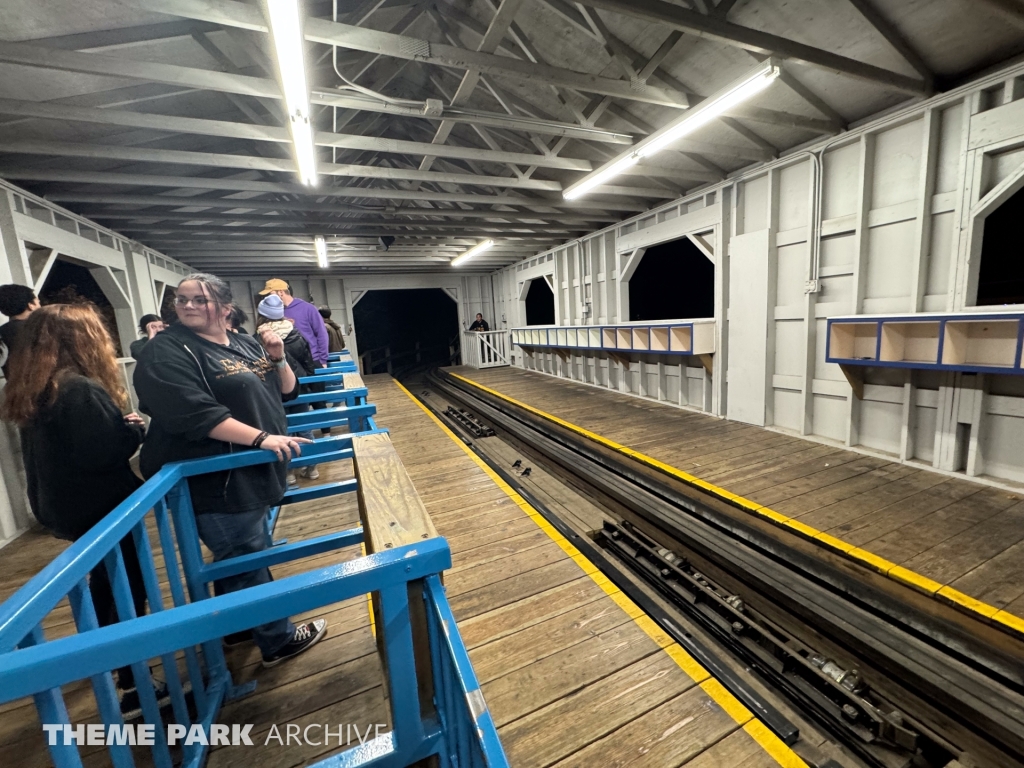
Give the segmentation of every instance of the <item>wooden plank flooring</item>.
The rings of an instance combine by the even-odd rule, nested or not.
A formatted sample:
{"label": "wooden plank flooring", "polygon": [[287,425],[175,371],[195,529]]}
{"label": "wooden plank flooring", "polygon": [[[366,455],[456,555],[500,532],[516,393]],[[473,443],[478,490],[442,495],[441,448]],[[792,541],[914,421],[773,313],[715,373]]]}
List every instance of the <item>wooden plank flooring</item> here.
{"label": "wooden plank flooring", "polygon": [[1021,495],[993,487],[747,425],[516,368],[475,369],[462,367],[449,370],[759,503],[1001,609],[1024,618],[1024,502]]}
{"label": "wooden plank flooring", "polygon": [[374,376],[367,381],[380,414],[378,422],[387,428],[440,534],[447,538],[453,552],[453,567],[445,576],[446,591],[512,766],[659,766],[701,765],[705,768],[778,765],[775,761],[600,588],[510,497],[389,378]]}
{"label": "wooden plank flooring", "polygon": [[[436,424],[388,376],[366,377],[371,401],[378,405],[378,424],[390,428],[394,444],[439,532],[452,546],[454,565],[445,576],[446,591],[512,765],[533,767],[578,765],[724,768],[778,765],[776,761],[685,671]],[[225,705],[220,722],[253,723],[252,740],[261,745],[272,725],[338,724],[388,723],[388,713],[365,600],[360,598],[316,612],[330,619],[330,636],[305,655],[267,671],[260,667],[258,652],[251,644],[227,652],[237,682],[258,680],[257,693]],[[354,495],[287,507],[276,535],[295,541],[350,527],[358,521]],[[34,706],[25,700],[0,707],[0,752],[19,755],[19,767],[50,766]],[[34,530],[0,551],[0,597],[8,597],[66,545]],[[304,765],[338,748],[272,744],[262,748],[215,748],[210,755],[209,768],[288,768]],[[65,693],[75,722],[97,722],[91,688],[82,683],[66,687]],[[278,577],[358,556],[358,547],[273,568]],[[60,607],[47,622],[48,637],[72,631],[68,610]],[[351,461],[321,467],[320,483],[352,477]],[[108,765],[105,749],[83,747],[85,766]]]}

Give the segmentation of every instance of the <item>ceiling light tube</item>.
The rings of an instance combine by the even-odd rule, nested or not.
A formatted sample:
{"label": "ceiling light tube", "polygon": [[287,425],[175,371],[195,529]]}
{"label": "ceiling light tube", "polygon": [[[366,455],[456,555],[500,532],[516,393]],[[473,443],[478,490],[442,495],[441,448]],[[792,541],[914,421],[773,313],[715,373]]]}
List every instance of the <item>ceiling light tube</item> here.
{"label": "ceiling light tube", "polygon": [[314,244],[318,261],[319,267],[325,269],[329,267],[326,242],[324,236],[316,236],[314,239]]}
{"label": "ceiling light tube", "polygon": [[310,120],[309,93],[304,64],[304,39],[302,33],[299,0],[267,0],[267,13],[279,72],[280,84],[284,97],[299,175],[303,184],[312,186],[317,184],[316,162],[313,132]]}
{"label": "ceiling light tube", "polygon": [[574,200],[590,192],[597,187],[606,183],[640,161],[665,149],[680,138],[695,131],[766,88],[777,78],[780,72],[778,64],[773,59],[768,59],[754,70],[685,112],[679,117],[646,138],[626,152],[611,160],[564,190],[563,199]]}
{"label": "ceiling light tube", "polygon": [[496,243],[491,238],[474,246],[451,261],[451,266],[455,267],[459,266],[480,253],[492,247]]}

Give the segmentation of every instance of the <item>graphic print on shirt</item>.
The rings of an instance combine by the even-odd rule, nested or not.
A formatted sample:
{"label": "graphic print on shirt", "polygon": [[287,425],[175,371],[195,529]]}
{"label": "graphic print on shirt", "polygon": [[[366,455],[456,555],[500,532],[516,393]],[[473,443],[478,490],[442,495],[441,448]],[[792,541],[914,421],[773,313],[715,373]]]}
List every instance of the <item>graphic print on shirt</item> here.
{"label": "graphic print on shirt", "polygon": [[258,376],[260,379],[265,381],[266,374],[274,369],[267,358],[264,357],[257,360],[242,360],[227,358],[221,358],[217,361],[222,367],[222,372],[216,375],[216,379],[221,379],[231,376],[250,372]]}

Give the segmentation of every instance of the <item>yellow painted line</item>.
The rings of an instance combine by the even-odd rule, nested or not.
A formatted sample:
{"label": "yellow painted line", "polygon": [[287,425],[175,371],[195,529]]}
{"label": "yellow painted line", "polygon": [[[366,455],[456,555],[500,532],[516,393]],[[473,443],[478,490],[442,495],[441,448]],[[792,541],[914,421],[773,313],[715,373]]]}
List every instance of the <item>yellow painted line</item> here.
{"label": "yellow painted line", "polygon": [[[372,635],[376,640],[376,630],[372,599],[372,593],[368,593],[366,596],[368,613],[369,615],[369,621]],[[366,551],[365,542],[360,544],[362,556],[366,557]]]}
{"label": "yellow painted line", "polygon": [[983,620],[992,620],[1024,636],[1024,619],[1005,612],[996,607],[970,597],[958,591],[874,554],[731,492],[628,447],[550,414],[458,374],[449,375],[493,396],[578,434],[693,486],[747,511],[762,517],[845,555],[903,585],[908,586],[931,596],[940,595],[960,610]]}
{"label": "yellow painted line", "polygon": [[583,570],[632,620],[649,637],[726,712],[774,759],[785,768],[809,768],[803,760],[764,726],[760,729],[747,729],[753,715],[730,693],[640,608],[620,590],[542,516],[509,487],[498,475],[423,404],[398,381],[394,380],[395,384],[479,467],[492,479],[505,485],[505,491],[534,521],[555,543],[568,553],[570,547],[575,553],[571,557]]}
{"label": "yellow painted line", "polygon": [[813,538],[834,549],[846,553],[855,548],[852,545],[847,543],[826,533],[820,533]]}
{"label": "yellow painted line", "polygon": [[753,714],[716,679],[710,678],[700,684],[701,688],[714,700],[739,724],[743,725],[753,719]]}
{"label": "yellow painted line", "polygon": [[759,720],[755,718],[746,723],[743,728],[764,750],[784,768],[803,768],[806,764],[786,745]]}
{"label": "yellow painted line", "polygon": [[993,615],[992,619],[1013,629],[1024,635],[1024,619],[1005,611],[1001,610]]}
{"label": "yellow painted line", "polygon": [[941,589],[944,585],[936,581],[923,576],[901,566],[897,566],[889,570],[887,575],[892,578],[912,586],[923,592],[933,595]]}
{"label": "yellow painted line", "polygon": [[976,612],[983,613],[986,617],[991,618],[1001,611],[996,608],[986,604],[971,597],[947,585],[938,590],[937,594],[946,599]]}
{"label": "yellow painted line", "polygon": [[895,563],[874,554],[866,550],[856,547],[847,552],[847,555],[858,560],[869,567],[885,575],[887,575],[891,569],[897,567]]}

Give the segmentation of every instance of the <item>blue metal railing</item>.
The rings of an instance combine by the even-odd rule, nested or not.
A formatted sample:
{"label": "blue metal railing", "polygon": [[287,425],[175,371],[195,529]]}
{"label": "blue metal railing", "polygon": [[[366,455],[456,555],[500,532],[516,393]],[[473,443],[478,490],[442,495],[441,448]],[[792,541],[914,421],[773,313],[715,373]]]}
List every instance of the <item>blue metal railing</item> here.
{"label": "blue metal railing", "polygon": [[[154,725],[151,758],[156,768],[171,768],[175,762],[164,728],[167,724],[200,725],[208,735],[224,702],[252,691],[255,685],[235,686],[220,641],[225,635],[376,591],[392,721],[392,731],[320,761],[317,766],[404,766],[436,754],[441,766],[507,766],[506,761],[438,576],[452,564],[447,542],[440,537],[215,597],[210,594],[213,580],[355,545],[364,539],[360,527],[213,563],[204,562],[188,488],[188,477],[276,461],[271,452],[246,450],[234,454],[167,465],[0,607],[0,704],[32,695],[42,724],[72,723],[60,686],[89,679],[103,726],[124,726],[111,669],[131,665],[145,722]],[[421,713],[410,615],[410,582],[423,583],[436,713]],[[102,562],[109,572],[120,622],[100,629],[88,584],[88,574]],[[136,617],[120,543],[128,535],[139,556],[150,614]],[[322,439],[304,447],[303,459],[316,464],[352,457],[352,434]],[[70,599],[77,635],[47,640],[43,622],[65,597]],[[355,491],[355,480],[289,492],[283,504]],[[48,747],[56,768],[81,768],[79,745],[58,739]],[[153,689],[150,665],[156,659],[162,664],[172,708],[162,712]],[[181,746],[180,763],[191,768],[202,766],[209,747],[195,742]],[[114,768],[134,768],[135,754],[128,744],[110,744],[107,748]],[[149,530],[151,521],[165,567],[170,596],[168,606],[161,592]],[[196,717],[190,714],[185,691],[191,687]]]}

